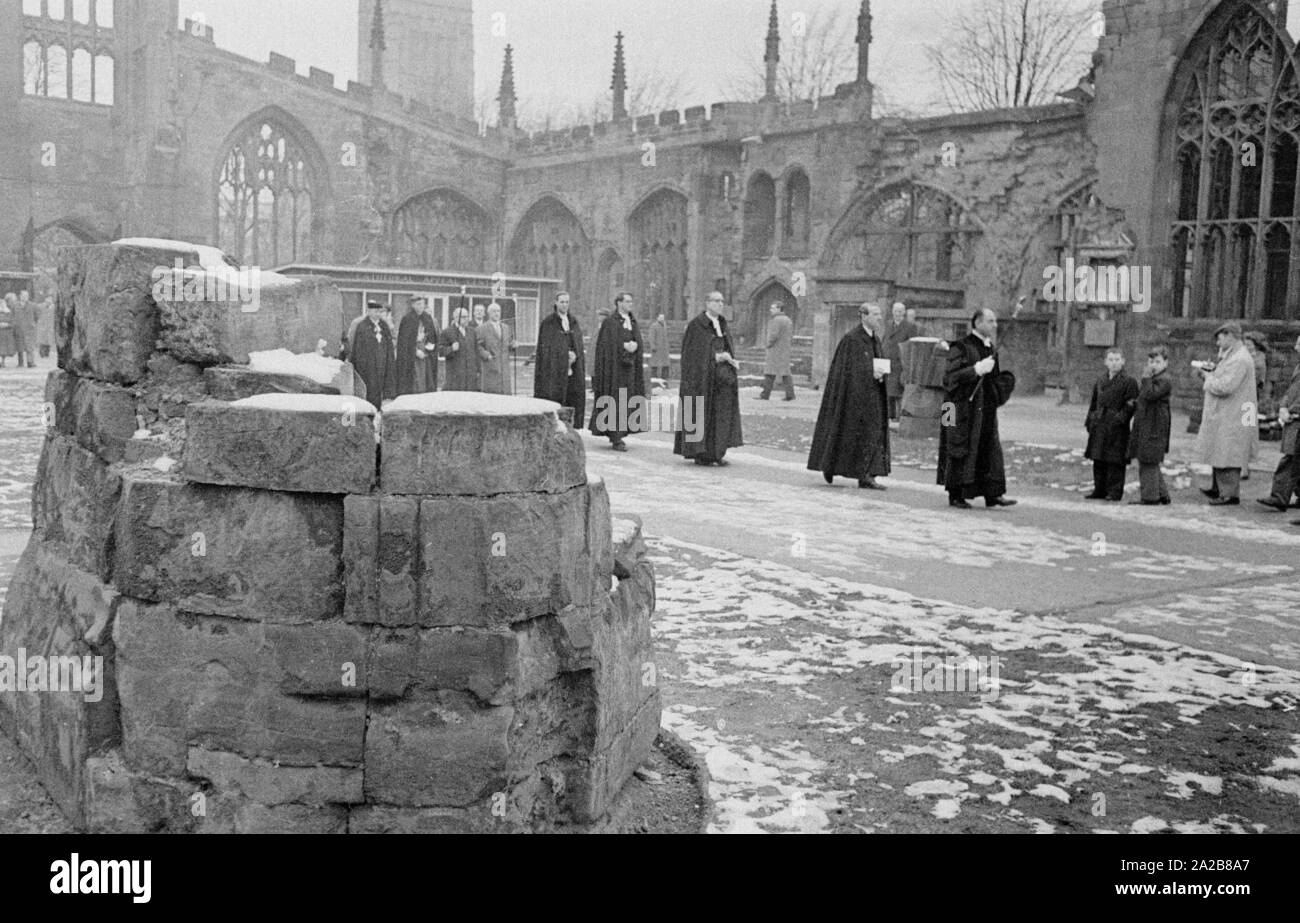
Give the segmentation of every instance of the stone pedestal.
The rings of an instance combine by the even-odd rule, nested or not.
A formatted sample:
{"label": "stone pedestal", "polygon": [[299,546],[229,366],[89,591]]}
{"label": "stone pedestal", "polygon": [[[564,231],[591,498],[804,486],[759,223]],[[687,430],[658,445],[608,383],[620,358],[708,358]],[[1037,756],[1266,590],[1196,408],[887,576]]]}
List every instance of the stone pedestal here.
{"label": "stone pedestal", "polygon": [[[431,395],[401,405],[383,420],[364,402],[344,396],[271,394],[232,402],[210,399],[261,386],[239,372],[188,376],[190,386],[168,392],[174,416],[156,454],[134,447],[152,370],[229,357],[221,350],[181,360],[167,352],[146,284],[154,253],[108,249],[71,261],[60,295],[83,351],[47,384],[48,434],[32,499],[35,533],[17,569],[0,624],[0,655],[76,658],[95,687],[63,692],[34,688],[0,695],[0,727],[20,744],[61,809],[82,830],[123,832],[508,832],[599,827],[658,734],[660,710],[650,633],[655,584],[637,523],[622,520],[615,535],[605,484],[587,477],[582,443],[554,404],[523,398]],[[123,343],[124,364],[93,344],[135,331],[149,343]],[[271,383],[278,393],[296,384],[286,376]],[[255,330],[276,328],[270,315]]]}

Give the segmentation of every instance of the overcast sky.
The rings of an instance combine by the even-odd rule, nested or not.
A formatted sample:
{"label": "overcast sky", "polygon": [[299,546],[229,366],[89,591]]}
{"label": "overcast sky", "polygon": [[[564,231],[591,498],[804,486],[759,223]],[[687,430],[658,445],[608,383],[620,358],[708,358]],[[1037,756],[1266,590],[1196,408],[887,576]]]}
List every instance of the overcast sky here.
{"label": "overcast sky", "polygon": [[[582,106],[609,90],[615,31],[625,32],[630,72],[652,68],[684,74],[683,106],[723,101],[745,67],[744,54],[761,63],[770,0],[475,0],[476,85],[495,96],[505,43],[514,45],[518,93],[525,102],[555,108],[565,105]],[[340,86],[357,77],[357,0],[179,0],[183,17],[200,12],[214,29],[217,45],[264,62],[272,49],[296,59],[301,73],[311,64],[333,72]],[[937,103],[937,90],[923,48],[942,34],[942,23],[956,11],[977,0],[875,0],[871,76],[894,104],[922,112]],[[792,42],[793,16],[838,8],[850,29],[856,19],[859,0],[780,0],[783,42]],[[1300,18],[1299,2],[1291,4],[1292,23]]]}

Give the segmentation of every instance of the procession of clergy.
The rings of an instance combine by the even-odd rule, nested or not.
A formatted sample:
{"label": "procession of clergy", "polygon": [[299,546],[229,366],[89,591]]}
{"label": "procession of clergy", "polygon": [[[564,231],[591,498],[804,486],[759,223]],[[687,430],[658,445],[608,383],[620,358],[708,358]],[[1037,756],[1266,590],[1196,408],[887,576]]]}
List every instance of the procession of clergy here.
{"label": "procession of clergy", "polygon": [[[474,319],[464,307],[454,310],[451,326],[440,332],[423,299],[416,299],[394,335],[380,302],[368,302],[366,315],[354,322],[345,339],[345,353],[365,385],[368,399],[377,406],[402,394],[438,391],[438,358],[447,363],[445,390],[512,394],[514,337],[497,304],[476,307]],[[859,308],[860,322],[839,342],[825,387],[807,468],[822,472],[828,485],[837,476],[855,479],[861,488],[885,490],[875,479],[890,474],[890,432],[891,368],[880,306],[868,303]],[[949,414],[941,433],[938,478],[954,507],[970,508],[969,500],[982,497],[988,507],[1009,506],[996,411],[1009,397],[1015,378],[1000,369],[994,346],[998,318],[988,310],[976,313],[969,336],[950,347],[946,379]],[[727,466],[726,451],[742,445],[738,369],[720,292],[711,292],[702,311],[686,327],[682,343],[678,401],[692,401],[703,424],[689,435],[678,429],[673,451],[701,466]],[[643,337],[631,293],[621,292],[598,330],[590,379],[595,405],[588,427],[594,435],[609,438],[613,450],[625,452],[629,414],[604,412],[612,403],[625,405],[647,395],[645,363],[648,348],[652,372],[668,376],[667,326],[662,314]],[[583,334],[578,319],[570,313],[570,294],[560,292],[549,315],[540,322],[535,360],[534,395],[572,409],[579,429],[586,418],[587,369]],[[774,305],[768,352],[790,337],[791,325]],[[763,398],[769,397],[776,371],[791,398],[787,341],[784,369],[768,365]]]}

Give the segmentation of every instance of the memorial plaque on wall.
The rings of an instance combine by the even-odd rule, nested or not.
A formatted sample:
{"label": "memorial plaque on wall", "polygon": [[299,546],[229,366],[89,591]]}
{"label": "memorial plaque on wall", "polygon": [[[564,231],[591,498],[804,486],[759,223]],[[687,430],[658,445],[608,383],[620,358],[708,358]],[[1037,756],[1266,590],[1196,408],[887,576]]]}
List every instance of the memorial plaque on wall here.
{"label": "memorial plaque on wall", "polygon": [[1084,325],[1084,345],[1091,347],[1110,347],[1115,345],[1116,337],[1116,323],[1112,320],[1085,320]]}

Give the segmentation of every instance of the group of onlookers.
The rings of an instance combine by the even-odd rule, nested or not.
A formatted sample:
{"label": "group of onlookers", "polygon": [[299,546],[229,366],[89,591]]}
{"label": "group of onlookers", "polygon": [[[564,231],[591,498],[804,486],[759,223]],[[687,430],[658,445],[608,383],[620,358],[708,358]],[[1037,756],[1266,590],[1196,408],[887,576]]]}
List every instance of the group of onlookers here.
{"label": "group of onlookers", "polygon": [[450,326],[440,331],[425,298],[416,298],[394,332],[388,307],[378,301],[367,302],[365,314],[355,319],[345,334],[340,356],[350,362],[365,385],[366,399],[376,406],[401,395],[438,391],[439,357],[446,361],[446,381],[442,390],[473,391],[500,394],[514,394],[514,372],[511,357],[517,345],[510,324],[502,320],[500,304],[476,305],[472,313],[464,307],[455,308]]}
{"label": "group of onlookers", "polygon": [[[1124,371],[1125,357],[1121,349],[1113,348],[1106,353],[1106,373],[1094,385],[1085,424],[1088,435],[1086,457],[1094,462],[1094,490],[1086,499],[1120,501],[1123,497],[1127,464],[1135,459],[1139,465],[1140,498],[1132,503],[1154,505],[1172,502],[1161,468],[1170,445],[1172,383],[1168,368],[1169,352],[1164,346],[1149,349],[1145,374],[1139,383]],[[1204,402],[1192,460],[1210,467],[1209,484],[1201,489],[1212,506],[1240,505],[1240,482],[1247,477],[1259,447],[1260,397],[1264,348],[1255,339],[1244,336],[1239,324],[1229,321],[1214,331],[1217,361],[1196,361],[1191,364],[1199,376]],[[1277,408],[1277,424],[1282,430],[1282,460],[1275,473],[1270,496],[1257,502],[1274,511],[1287,511],[1296,495],[1300,470],[1296,460],[1297,441],[1300,436],[1300,366]],[[1294,347],[1300,353],[1300,338]]]}
{"label": "group of onlookers", "polygon": [[37,352],[42,357],[50,356],[54,340],[54,306],[52,296],[39,303],[32,301],[29,291],[24,290],[16,294],[8,293],[0,302],[0,367],[4,367],[8,357],[16,356],[16,366],[34,368]]}

